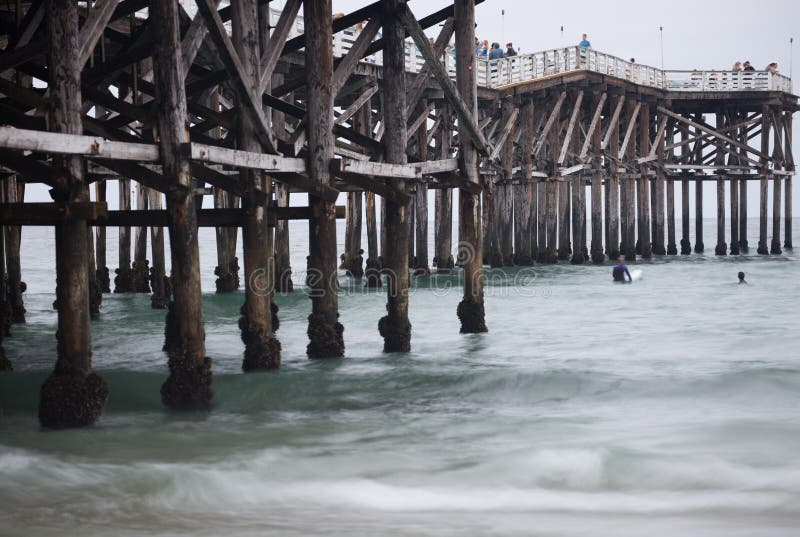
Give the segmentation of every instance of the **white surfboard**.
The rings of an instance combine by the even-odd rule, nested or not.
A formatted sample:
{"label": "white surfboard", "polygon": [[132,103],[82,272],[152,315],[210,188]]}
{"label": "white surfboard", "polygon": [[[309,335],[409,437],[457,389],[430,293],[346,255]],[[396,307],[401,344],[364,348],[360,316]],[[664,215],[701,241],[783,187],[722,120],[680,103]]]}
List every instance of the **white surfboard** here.
{"label": "white surfboard", "polygon": [[640,269],[634,269],[630,271],[631,279],[631,281],[634,282],[642,279],[643,275],[643,271]]}

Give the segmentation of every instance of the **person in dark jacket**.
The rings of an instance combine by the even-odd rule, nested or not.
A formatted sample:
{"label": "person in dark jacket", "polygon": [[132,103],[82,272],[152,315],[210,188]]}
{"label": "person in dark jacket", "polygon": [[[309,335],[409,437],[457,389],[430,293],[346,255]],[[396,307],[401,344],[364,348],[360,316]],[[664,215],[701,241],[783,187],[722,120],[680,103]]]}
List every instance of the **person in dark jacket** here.
{"label": "person in dark jacket", "polygon": [[512,57],[517,55],[517,51],[513,48],[513,44],[509,42],[506,46],[507,48],[505,53],[505,57]]}
{"label": "person in dark jacket", "polygon": [[628,282],[632,282],[632,278],[628,268],[624,263],[624,256],[619,256],[617,259],[617,264],[613,267],[612,272],[613,281],[615,282],[626,283],[625,277],[627,274]]}

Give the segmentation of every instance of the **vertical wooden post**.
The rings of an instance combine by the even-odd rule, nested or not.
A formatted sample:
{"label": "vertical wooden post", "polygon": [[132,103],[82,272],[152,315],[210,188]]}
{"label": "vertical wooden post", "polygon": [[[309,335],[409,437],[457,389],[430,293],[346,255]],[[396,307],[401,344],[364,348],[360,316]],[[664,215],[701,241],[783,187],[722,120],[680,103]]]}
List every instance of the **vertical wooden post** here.
{"label": "vertical wooden post", "polygon": [[[766,157],[761,157],[761,167],[759,176],[760,200],[759,225],[759,239],[757,253],[761,255],[767,255],[769,252],[767,245],[767,205],[768,195],[769,161]],[[768,105],[762,105],[761,133],[761,152],[766,156],[769,152],[769,136],[771,125],[769,118],[770,110]]]}
{"label": "vertical wooden post", "polygon": [[732,174],[729,181],[730,187],[730,224],[731,228],[730,253],[732,255],[740,255],[740,240],[738,234],[739,230],[738,226],[739,222],[739,179]]}
{"label": "vertical wooden post", "polygon": [[[21,262],[20,258],[21,236],[21,226],[9,226],[2,227],[5,241],[5,258],[0,257],[0,265],[5,261],[6,293],[3,298],[8,304],[9,321],[13,324],[26,323],[25,315],[26,311],[22,295],[24,287],[21,277]],[[3,198],[5,203],[20,203],[24,201],[24,183],[18,182],[16,176],[9,176],[3,183]]]}
{"label": "vertical wooden post", "polygon": [[[622,254],[629,260],[634,260],[636,256],[636,184],[635,174],[636,168],[636,137],[631,135],[624,157],[626,175],[623,179],[621,199],[621,209],[622,213],[621,220],[623,230],[622,235]],[[629,129],[632,122],[634,125],[642,115],[641,110],[638,118],[634,113],[636,109],[636,101],[629,99],[626,104],[626,115]]]}
{"label": "vertical wooden post", "polygon": [[[434,219],[435,233],[434,258],[433,263],[436,267],[438,273],[446,274],[451,272],[454,266],[454,260],[452,254],[452,248],[453,190],[448,188],[435,190],[435,214]],[[437,142],[438,158],[443,159],[450,158],[451,154],[452,134],[452,120],[450,108],[447,102],[443,101],[438,106],[438,113],[441,119],[441,125]]]}
{"label": "vertical wooden post", "polygon": [[[668,253],[664,243],[665,227],[664,208],[665,192],[665,172],[664,168],[665,162],[665,146],[670,138],[666,132],[661,139],[656,139],[654,143],[658,144],[656,149],[657,161],[656,175],[653,193],[653,213],[652,217],[653,239],[653,253],[656,255],[665,255]],[[671,243],[674,249],[674,209],[668,217],[671,218],[672,228]],[[671,196],[667,203],[670,204],[674,201]],[[672,188],[671,180],[668,188]]]}
{"label": "vertical wooden post", "polygon": [[[591,241],[591,258],[594,263],[601,263],[605,261],[605,257],[603,247],[603,220],[602,211],[603,205],[602,178],[603,174],[602,165],[602,151],[601,147],[602,139],[602,132],[599,123],[592,135],[591,143],[592,157],[591,204],[591,224],[592,228]],[[592,100],[592,111],[596,108],[599,103],[599,96],[594,96]]]}
{"label": "vertical wooden post", "polygon": [[[110,276],[109,269],[107,265],[107,248],[106,239],[107,235],[105,226],[96,226],[95,230],[96,250],[97,280],[102,293],[110,293]],[[107,186],[105,180],[95,182],[95,190],[96,200],[101,203],[107,201]]]}
{"label": "vertical wooden post", "polygon": [[[1,261],[5,256],[5,246],[4,233],[0,232],[0,372],[13,371],[13,365],[6,355],[2,344],[4,339],[10,332],[10,324],[9,307],[6,299],[8,292],[6,286],[6,274],[5,263]],[[0,201],[5,202],[2,189],[0,189]]]}
{"label": "vertical wooden post", "polygon": [[[483,256],[480,217],[480,196],[462,188],[459,193],[459,219],[460,223],[459,254],[464,271],[464,295],[456,310],[461,323],[460,333],[478,333],[488,331],[485,320],[482,261]],[[456,80],[460,96],[476,116],[477,94],[475,80],[475,57],[474,52],[475,26],[475,7],[474,0],[454,0],[455,31],[456,37]],[[464,179],[480,185],[478,169],[477,150],[469,140],[466,127],[459,122],[459,172]]]}
{"label": "vertical wooden post", "polygon": [[[58,358],[54,370],[41,387],[39,405],[39,420],[44,427],[58,428],[87,426],[99,418],[108,395],[107,383],[98,375],[91,372],[91,344],[88,279],[89,261],[89,229],[85,219],[72,215],[55,226],[58,318],[57,343]],[[82,134],[81,109],[80,72],[77,3],[52,0],[46,3],[51,65],[49,85],[50,98],[49,127],[56,132],[70,134]],[[80,157],[76,156],[55,157],[55,165],[63,170],[63,174],[53,191],[55,201],[65,205],[89,201],[88,188],[84,180],[84,170]]]}
{"label": "vertical wooden post", "polygon": [[159,138],[164,176],[170,181],[170,190],[166,198],[168,227],[170,240],[173,300],[169,305],[166,322],[164,350],[168,353],[170,374],[161,389],[162,402],[172,408],[207,407],[212,398],[211,360],[205,355],[205,337],[202,308],[196,214],[188,161],[181,151],[181,145],[189,140],[184,78],[179,37],[178,2],[154,2],[150,7],[155,39],[153,61]]}
{"label": "vertical wooden post", "polygon": [[[785,220],[784,239],[784,248],[792,250],[792,241],[792,175],[787,175],[785,179],[785,190],[784,194],[785,204],[784,216]],[[786,111],[784,114],[785,130],[784,151],[784,167],[787,171],[794,172],[795,168],[792,151],[792,123],[793,111]]]}
{"label": "vertical wooden post", "polygon": [[[116,275],[114,281],[115,284],[114,293],[130,293],[134,291],[133,284],[133,279],[131,267],[131,227],[118,227],[118,234],[119,243],[118,254],[118,262],[119,266],[115,271]],[[119,195],[119,206],[120,210],[127,211],[131,210],[131,179],[121,178],[118,183]]]}
{"label": "vertical wooden post", "polygon": [[[278,220],[275,229],[275,258],[276,290],[282,293],[293,292],[292,271],[291,267],[290,254],[289,224],[288,220]],[[276,203],[278,207],[290,207],[290,195],[288,186],[278,182],[275,187],[275,191]]]}
{"label": "vertical wooden post", "polygon": [[[388,291],[387,302],[387,315],[381,318],[378,325],[380,334],[384,339],[384,352],[410,352],[411,324],[408,319],[409,254],[410,208],[407,204],[386,200],[386,226],[388,251],[384,255]],[[385,149],[384,155],[386,162],[394,164],[406,164],[407,133],[404,31],[398,11],[405,8],[404,0],[385,0],[381,6],[384,35],[384,85],[383,116],[385,123],[384,137]],[[401,191],[407,191],[404,181],[398,181],[395,186]]]}
{"label": "vertical wooden post", "polygon": [[[151,306],[154,309],[162,309],[166,308],[170,297],[170,284],[166,276],[165,265],[165,248],[163,227],[153,226],[150,228],[151,238],[151,248],[153,264],[150,270],[150,284],[152,289]],[[162,210],[162,194],[154,189],[148,189],[149,198],[148,203],[150,208],[154,210]]]}
{"label": "vertical wooden post", "polygon": [[[586,180],[582,171],[572,175],[569,181],[571,184],[571,206],[572,254],[570,260],[570,264],[582,264],[587,259],[585,238],[586,236],[586,208],[585,204]],[[578,148],[582,147],[582,138],[581,134],[583,129],[583,109],[581,108],[578,112],[576,128],[573,135],[572,147]]]}
{"label": "vertical wooden post", "polygon": [[[215,231],[217,258],[217,265],[213,271],[217,278],[215,282],[216,294],[232,293],[238,289],[240,282],[238,272],[238,260],[235,256],[235,245],[231,246],[231,241],[235,241],[237,228],[216,227]],[[233,208],[233,195],[218,187],[214,187],[214,209]],[[209,98],[208,106],[215,111],[219,111],[219,88],[217,88]],[[213,131],[212,137],[220,138],[220,128]]]}
{"label": "vertical wooden post", "polygon": [[[682,220],[682,224],[681,255],[690,255],[692,251],[690,239],[690,204],[689,179],[688,172],[681,172]],[[681,153],[680,162],[687,165],[689,157],[689,149],[688,144],[681,145]],[[680,142],[686,142],[688,138],[688,128],[685,126],[680,126]]]}
{"label": "vertical wooden post", "polygon": [[[715,247],[715,255],[722,256],[727,255],[727,245],[725,241],[725,185],[724,172],[717,170],[716,190],[717,206],[716,214],[717,218],[717,243]],[[724,142],[718,146],[715,160],[715,164],[721,167],[725,165],[725,155],[723,151]],[[721,113],[717,111],[715,125],[718,130],[723,130],[725,123],[725,116]]]}
{"label": "vertical wooden post", "polygon": [[[775,173],[773,181],[773,222],[772,237],[770,249],[771,254],[782,254],[780,237],[781,221],[781,176]],[[776,156],[774,166],[774,170],[782,170],[783,166],[783,155],[781,154],[783,149],[783,115],[780,109],[776,109],[774,115],[774,127],[775,131],[774,144]]]}
{"label": "vertical wooden post", "polygon": [[[501,161],[501,182],[498,187],[499,211],[498,217],[500,237],[500,249],[502,253],[502,262],[504,266],[513,266],[514,262],[513,250],[514,225],[513,187],[511,183],[513,177],[515,126],[511,130],[500,153]],[[508,98],[503,101],[502,111],[503,125],[512,114],[516,106],[512,98]]]}
{"label": "vertical wooden post", "polygon": [[[280,366],[280,344],[273,334],[271,299],[274,288],[274,256],[272,238],[267,216],[267,206],[270,195],[269,188],[263,174],[257,170],[241,169],[239,173],[244,192],[242,199],[245,215],[242,231],[245,284],[245,300],[239,321],[242,340],[245,346],[242,369],[248,371],[275,369]],[[241,0],[231,4],[232,12],[232,39],[246,76],[245,84],[255,93],[260,76],[260,34],[257,0]],[[237,146],[246,151],[259,153],[262,149],[256,137],[253,119],[247,114],[242,113],[238,115],[237,136]]]}
{"label": "vertical wooden post", "polygon": [[[675,197],[675,183],[674,176],[666,177],[667,197],[667,255],[677,255],[676,232]],[[672,125],[667,131],[667,136],[664,143],[669,144],[674,143],[675,135],[675,129]],[[674,148],[665,156],[666,162],[673,163],[675,162]]]}
{"label": "vertical wooden post", "polygon": [[[134,291],[138,293],[150,293],[149,278],[149,262],[147,258],[147,227],[142,226],[136,228],[134,251],[134,260],[132,268]],[[148,210],[148,188],[137,182],[136,188],[137,200],[137,210]]]}
{"label": "vertical wooden post", "polygon": [[[413,267],[414,275],[430,275],[428,243],[428,185],[424,182],[418,182],[416,186],[415,207],[415,253]],[[426,119],[417,131],[411,134],[416,136],[418,156],[422,162],[428,160],[428,132]],[[422,98],[418,105],[418,113],[428,113],[428,101]]]}
{"label": "vertical wooden post", "polygon": [[525,99],[521,104],[519,119],[521,130],[520,144],[521,148],[521,184],[513,186],[514,198],[514,235],[515,251],[514,262],[518,265],[530,265],[533,261],[533,247],[532,243],[535,233],[535,224],[534,185],[532,181],[533,164],[531,153],[533,142],[533,111],[533,102],[529,99]]}
{"label": "vertical wooden post", "polygon": [[[639,197],[640,219],[638,228],[639,234],[639,245],[642,257],[646,259],[652,257],[651,221],[650,202],[651,204],[650,187],[650,166],[643,163],[640,167],[641,176],[638,183],[640,196]],[[644,155],[649,154],[651,146],[650,133],[650,105],[642,102],[639,130],[640,139],[639,154]]]}
{"label": "vertical wooden post", "polygon": [[[608,202],[608,209],[606,213],[606,219],[608,223],[608,231],[606,237],[606,252],[609,257],[615,259],[619,255],[620,247],[620,190],[619,167],[619,159],[612,157],[610,165],[610,175],[606,183],[606,187]],[[618,156],[620,143],[619,132],[619,122],[610,127],[611,131],[607,149],[610,155]],[[609,110],[616,110],[620,99],[622,99],[622,95],[613,95],[610,101]]]}
{"label": "vertical wooden post", "polygon": [[[361,241],[362,232],[363,195],[360,191],[347,193],[347,206],[345,232],[345,267],[347,275],[359,280],[364,276],[363,259],[363,251]],[[364,105],[356,114],[353,119],[356,131],[369,137],[371,126],[370,108]]]}
{"label": "vertical wooden post", "polygon": [[704,253],[703,230],[703,180],[699,177],[695,177],[695,244],[694,253]]}
{"label": "vertical wooden post", "polygon": [[378,232],[375,203],[376,198],[374,192],[365,192],[365,203],[366,223],[368,243],[368,255],[366,263],[365,278],[366,276],[365,286],[371,288],[380,288],[382,285],[381,276],[381,262],[380,253],[378,247]]}
{"label": "vertical wooden post", "polygon": [[[303,2],[306,42],[307,124],[309,154],[308,158],[310,178],[326,185],[334,184],[329,166],[334,150],[332,77],[333,73],[332,32],[332,15],[331,0],[307,0]],[[336,238],[335,204],[312,196],[309,201],[313,215],[309,222],[309,236],[310,254],[308,259],[309,283],[311,288],[312,312],[309,316],[307,355],[311,358],[340,357],[344,355],[343,327],[338,321]]]}

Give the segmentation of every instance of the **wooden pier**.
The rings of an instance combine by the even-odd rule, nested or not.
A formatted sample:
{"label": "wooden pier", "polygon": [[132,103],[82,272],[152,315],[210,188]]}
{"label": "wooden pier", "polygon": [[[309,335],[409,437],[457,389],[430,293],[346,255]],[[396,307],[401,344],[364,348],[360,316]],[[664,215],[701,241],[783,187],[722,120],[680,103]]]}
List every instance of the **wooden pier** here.
{"label": "wooden pier", "polygon": [[[486,332],[482,266],[601,262],[621,254],[629,258],[704,253],[703,181],[716,184],[716,256],[747,253],[747,181],[759,183],[760,201],[758,254],[774,255],[791,246],[792,116],[799,106],[788,78],[769,72],[663,71],[576,46],[490,61],[474,57],[476,0],[456,0],[447,8],[422,16],[424,2],[381,0],[343,16],[333,15],[330,0],[287,0],[280,12],[265,0],[196,0],[196,11],[174,0],[41,0],[0,4],[0,241],[3,257],[0,299],[0,369],[12,368],[1,349],[13,323],[25,323],[23,274],[20,259],[20,226],[53,226],[56,231],[56,293],[58,353],[55,368],[41,389],[40,422],[47,427],[84,426],[98,419],[109,391],[102,377],[92,372],[90,320],[102,314],[102,293],[150,292],[154,309],[166,308],[164,351],[171,371],[161,390],[163,403],[172,408],[207,407],[213,398],[211,362],[205,351],[200,274],[213,270],[218,294],[245,288],[239,327],[244,344],[243,371],[280,367],[279,317],[273,293],[293,291],[288,219],[309,220],[307,283],[311,300],[307,353],[310,358],[342,357],[346,354],[337,293],[338,268],[367,286],[387,288],[386,316],[375,320],[387,352],[408,352],[413,342],[409,311],[409,280],[419,274],[460,272],[464,295],[456,311],[463,333]],[[216,228],[217,266],[200,267],[197,231],[202,225]],[[53,202],[25,202],[27,183],[47,184]],[[107,227],[118,227],[119,260],[106,258]],[[108,210],[106,184],[119,182],[119,210]],[[345,252],[336,252],[336,218],[346,218]],[[690,191],[695,198],[695,245],[690,244]],[[169,236],[171,273],[166,274],[164,227]],[[294,193],[307,193],[307,207],[291,206]],[[434,198],[432,225],[427,198],[431,190]],[[676,217],[676,189],[681,196],[681,215]],[[432,27],[439,33],[431,42],[424,31]],[[427,244],[429,224],[434,228],[434,245]],[[240,240],[244,258],[235,257]]]}

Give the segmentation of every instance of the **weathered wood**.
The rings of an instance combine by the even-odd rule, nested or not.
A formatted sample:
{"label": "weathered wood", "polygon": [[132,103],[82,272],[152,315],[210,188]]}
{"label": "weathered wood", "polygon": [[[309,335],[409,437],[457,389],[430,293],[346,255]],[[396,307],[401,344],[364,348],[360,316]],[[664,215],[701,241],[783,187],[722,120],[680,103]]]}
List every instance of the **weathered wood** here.
{"label": "weathered wood", "polygon": [[[416,186],[415,209],[415,253],[412,265],[415,275],[425,275],[430,274],[428,248],[428,186],[426,182],[419,182]],[[428,145],[427,118],[433,107],[433,102],[429,105],[424,99],[419,102],[419,110],[425,114],[426,120],[415,131],[412,127],[409,131],[409,136],[414,136],[416,140],[417,156],[422,162],[426,162],[428,158]]]}
{"label": "weathered wood", "polygon": [[[571,184],[571,220],[570,224],[572,235],[570,264],[583,264],[588,258],[586,247],[586,179],[582,171],[576,173],[568,180]],[[580,127],[572,133],[568,127],[567,133],[572,138],[571,145],[575,147],[581,147],[583,116],[583,109],[578,107],[577,122]],[[573,157],[573,161],[578,160]]]}
{"label": "weathered wood", "polygon": [[[311,179],[325,186],[332,186],[333,177],[330,171],[330,164],[334,153],[332,80],[333,76],[331,0],[305,0],[303,4],[306,39],[307,131],[309,152],[308,159],[308,171]],[[309,250],[307,283],[311,290],[312,312],[309,318],[307,355],[311,358],[339,357],[344,355],[343,327],[338,321],[336,230],[333,202],[311,196],[309,202],[315,216],[309,221]]]}
{"label": "weathered wood", "polygon": [[[407,112],[410,113],[413,106],[422,96],[430,78],[430,65],[426,62],[411,84],[408,90],[408,94],[407,105],[409,108]],[[441,57],[450,41],[455,28],[453,18],[449,17],[443,25],[441,30],[434,43],[433,48],[437,58]],[[482,130],[484,126],[478,126]]]}
{"label": "weathered wood", "polygon": [[[410,216],[408,202],[401,203],[386,199],[386,223],[387,251],[383,252],[384,270],[387,277],[387,315],[381,318],[378,325],[379,331],[384,340],[384,352],[406,352],[410,351],[411,324],[408,319],[409,251]],[[384,64],[383,115],[385,150],[384,157],[388,164],[406,164],[407,129],[404,33],[400,20],[406,4],[401,0],[385,0],[381,7],[385,45],[383,57]],[[406,191],[405,181],[400,180],[395,185],[401,193]]]}
{"label": "weathered wood", "polygon": [[[772,236],[770,248],[770,254],[782,254],[780,237],[781,223],[781,212],[782,208],[781,197],[782,192],[781,179],[781,175],[775,174],[773,185],[773,215]],[[773,144],[774,148],[779,150],[774,163],[774,169],[779,171],[783,169],[784,165],[783,140],[784,129],[783,126],[783,115],[779,109],[772,117],[774,132]]]}
{"label": "weathered wood", "polygon": [[521,104],[519,117],[521,133],[520,142],[522,149],[521,161],[522,175],[521,184],[516,184],[512,187],[514,195],[513,203],[514,209],[514,265],[531,265],[535,257],[533,246],[535,239],[535,186],[532,179],[533,165],[530,148],[533,146],[534,110],[533,100],[525,99]]}
{"label": "weathered wood", "polygon": [[[242,168],[240,172],[240,180],[245,189],[242,201],[245,215],[242,230],[242,236],[245,288],[245,299],[239,322],[242,340],[245,346],[242,368],[245,372],[274,369],[280,367],[280,344],[273,334],[271,302],[274,288],[274,254],[267,208],[263,202],[268,196],[268,188],[263,174],[251,168]],[[245,91],[237,93],[239,109],[246,109],[246,94],[259,93],[260,27],[256,0],[241,0],[231,4],[232,10],[232,39],[241,68],[239,75]],[[236,133],[237,146],[251,154],[260,152],[259,141],[256,136],[256,119],[247,114],[242,114],[239,118]]]}
{"label": "weathered wood", "polygon": [[340,116],[336,118],[335,123],[341,125],[343,124],[361,109],[380,89],[378,85],[371,85],[366,88]]}
{"label": "weathered wood", "polygon": [[[715,247],[715,255],[723,256],[727,254],[727,245],[725,241],[725,181],[723,175],[718,175],[716,182],[716,194],[717,208],[716,212],[717,226],[717,243]],[[715,164],[722,166],[725,164],[725,154],[721,151],[717,151],[715,159]],[[723,113],[717,112],[715,123],[718,130],[726,122]]]}
{"label": "weathered wood", "polygon": [[381,26],[381,20],[376,17],[369,20],[364,28],[360,32],[348,53],[342,59],[337,66],[334,72],[332,86],[332,92],[334,96],[338,95],[343,87],[363,56],[366,49],[377,34]]}
{"label": "weathered wood", "polygon": [[[433,76],[440,85],[444,93],[445,98],[449,101],[458,117],[459,123],[464,125],[465,129],[460,135],[469,137],[480,153],[488,155],[490,151],[489,146],[477,124],[472,108],[467,105],[468,100],[452,81],[439,60],[421,26],[404,2],[397,14],[409,33],[421,54],[429,65]],[[469,48],[475,48],[471,44]]]}
{"label": "weathered wood", "polygon": [[[136,228],[135,232],[134,247],[134,259],[132,267],[134,292],[141,293],[151,293],[149,282],[149,261],[147,258],[147,226],[141,226]],[[148,189],[138,182],[136,188],[137,210],[148,210]]]}
{"label": "weathered wood", "polygon": [[86,64],[92,54],[97,43],[104,31],[107,24],[110,20],[118,4],[118,0],[98,0],[92,6],[86,19],[80,30],[79,39],[79,63],[82,68]]}
{"label": "weathered wood", "polygon": [[567,97],[566,91],[562,91],[560,94],[558,99],[552,109],[538,141],[533,150],[533,156],[536,158],[547,140],[547,137],[559,116],[561,108]]}
{"label": "weathered wood", "polygon": [[668,122],[666,117],[662,116],[659,119],[658,132],[649,153],[657,156],[656,175],[651,194],[651,198],[652,202],[651,206],[652,242],[652,253],[656,255],[664,255],[667,253],[664,241],[665,237],[664,220],[665,178],[665,171],[664,167],[665,161],[665,134]]}
{"label": "weathered wood", "polygon": [[253,78],[248,76],[249,71],[237,52],[228,34],[216,8],[214,0],[197,0],[197,7],[204,17],[209,30],[209,34],[215,45],[239,99],[239,104],[247,112],[246,116],[250,118],[254,125],[254,134],[269,153],[276,153],[276,140],[262,107],[260,94],[249,80]]}
{"label": "weathered wood", "polygon": [[173,298],[167,315],[164,348],[169,358],[170,374],[161,389],[162,402],[169,407],[206,407],[212,399],[210,359],[205,355],[205,336],[202,308],[196,212],[188,158],[181,152],[181,145],[188,142],[186,101],[183,67],[179,44],[178,5],[173,2],[156,2],[150,5],[150,14],[154,21],[155,41],[153,58],[157,121],[164,176],[168,178],[172,187],[166,198],[171,257],[171,281]]}
{"label": "weathered wood", "polygon": [[[619,161],[612,159],[610,163],[610,175],[606,185],[608,204],[608,208],[606,212],[607,229],[606,238],[606,254],[611,258],[616,258],[620,251],[620,194]],[[614,107],[614,112],[606,130],[606,134],[601,145],[601,149],[608,149],[609,155],[617,155],[619,150],[619,119],[625,96],[613,96],[610,105]]]}
{"label": "weathered wood", "polygon": [[760,186],[759,239],[757,253],[766,256],[769,252],[767,244],[767,210],[768,190],[769,168],[769,160],[767,156],[769,148],[769,135],[771,127],[769,105],[762,105],[762,112],[761,143],[761,153]]}
{"label": "weathered wood", "polygon": [[[636,203],[636,181],[630,172],[622,178],[620,204],[622,213],[621,217],[622,233],[622,253],[629,261],[636,258],[636,219],[635,215]],[[636,141],[631,142],[633,136],[632,134],[642,116],[640,115],[641,103],[629,100],[627,104],[626,117],[628,123],[625,138],[620,148],[619,154],[620,160],[625,159],[624,164],[627,172],[633,171],[635,167]]]}
{"label": "weathered wood", "polygon": [[[96,227],[95,230],[97,275],[97,280],[102,293],[110,293],[110,279],[109,270],[107,264],[107,256],[106,231],[104,227]],[[95,184],[95,196],[98,203],[106,203],[107,194],[106,181],[97,181]]]}
{"label": "weathered wood", "polygon": [[605,259],[603,247],[603,224],[602,209],[603,205],[602,182],[603,178],[602,161],[600,118],[607,96],[604,92],[600,97],[594,96],[592,102],[595,112],[584,144],[585,148],[588,142],[592,152],[591,203],[591,224],[592,230],[591,234],[590,255],[593,263],[602,263]]}
{"label": "weathered wood", "polygon": [[71,134],[39,131],[3,126],[0,130],[0,147],[17,150],[25,150],[71,156],[90,156],[102,158],[111,158],[119,160],[131,160],[145,162],[157,162],[160,157],[157,145],[111,141],[96,137]]}
{"label": "weathered wood", "polygon": [[[579,159],[581,160],[585,159],[588,153],[590,146],[594,144],[595,131],[599,131],[600,123],[604,105],[607,98],[607,93],[603,93],[598,100],[593,98],[593,107],[595,110],[590,124],[586,134],[586,138],[580,152]],[[597,145],[597,150],[600,151],[600,142]],[[598,141],[600,135],[598,133]]]}
{"label": "weathered wood", "polygon": [[[457,309],[457,314],[461,323],[460,333],[479,333],[488,331],[485,320],[482,263],[483,256],[480,217],[480,196],[462,188],[459,193],[459,252],[457,256],[464,270],[464,296]],[[475,59],[474,51],[475,29],[475,0],[454,0],[456,52],[456,83],[460,94],[466,104],[470,115],[477,107],[477,92],[475,86]],[[468,128],[459,119],[459,173],[465,181],[480,184],[476,146],[469,141]]]}
{"label": "weathered wood", "polygon": [[[793,249],[792,233],[793,220],[792,222],[792,175],[787,175],[785,179],[785,187],[784,198],[785,202],[784,215],[785,220],[784,235],[784,248],[789,249]],[[792,122],[793,114],[790,110],[784,113],[785,143],[785,154],[787,159],[785,168],[791,172],[795,172],[795,166],[792,151]]]}
{"label": "weathered wood", "polygon": [[[20,252],[21,240],[21,226],[3,226],[4,240],[5,238],[6,292],[0,299],[8,303],[9,322],[15,324],[26,323],[23,296]],[[20,203],[24,202],[24,194],[25,188],[24,183],[18,182],[16,177],[10,176],[2,184],[4,202]],[[6,327],[0,327],[1,332]],[[0,259],[0,265],[4,260]]]}
{"label": "weathered wood", "polygon": [[[151,305],[152,309],[165,309],[169,301],[169,286],[166,278],[164,233],[162,226],[150,226],[151,242],[152,266],[150,269]],[[148,190],[148,206],[150,210],[158,211],[162,210],[162,194],[153,190]]]}
{"label": "weathered wood", "polygon": [[[261,55],[258,70],[254,77],[257,83],[255,87],[255,93],[259,94],[263,93],[270,83],[272,75],[283,52],[287,38],[297,18],[302,0],[287,0],[275,25],[273,30],[269,35],[268,41],[261,51]],[[265,22],[269,26],[269,20]]]}
{"label": "weathered wood", "polygon": [[[54,371],[40,388],[39,419],[42,426],[56,428],[92,425],[100,415],[108,395],[108,387],[100,376],[91,372],[91,344],[88,277],[89,265],[89,232],[86,219],[77,214],[67,218],[56,226],[56,302],[58,311],[57,348],[58,357]],[[48,87],[50,96],[49,127],[57,133],[79,135],[82,129],[81,118],[80,66],[77,3],[50,1],[47,5],[47,17],[49,29],[49,52],[52,63]],[[89,198],[80,156],[73,155],[55,159],[56,167],[63,169],[63,178],[53,192],[54,198],[61,203],[87,202]]]}
{"label": "weathered wood", "polygon": [[582,102],[584,94],[583,90],[579,90],[576,95],[573,105],[573,109],[559,155],[558,160],[559,165],[563,164],[570,146],[573,141],[573,132],[576,122],[580,116]]}
{"label": "weathered wood", "polygon": [[[454,266],[454,260],[452,254],[452,246],[453,192],[451,188],[444,188],[435,190],[434,227],[434,253],[433,264],[436,268],[438,273],[445,274],[451,272]],[[436,140],[438,155],[439,159],[446,159],[451,156],[452,134],[452,118],[448,103],[441,101],[438,106],[437,114],[441,121],[442,127],[438,132]]]}

